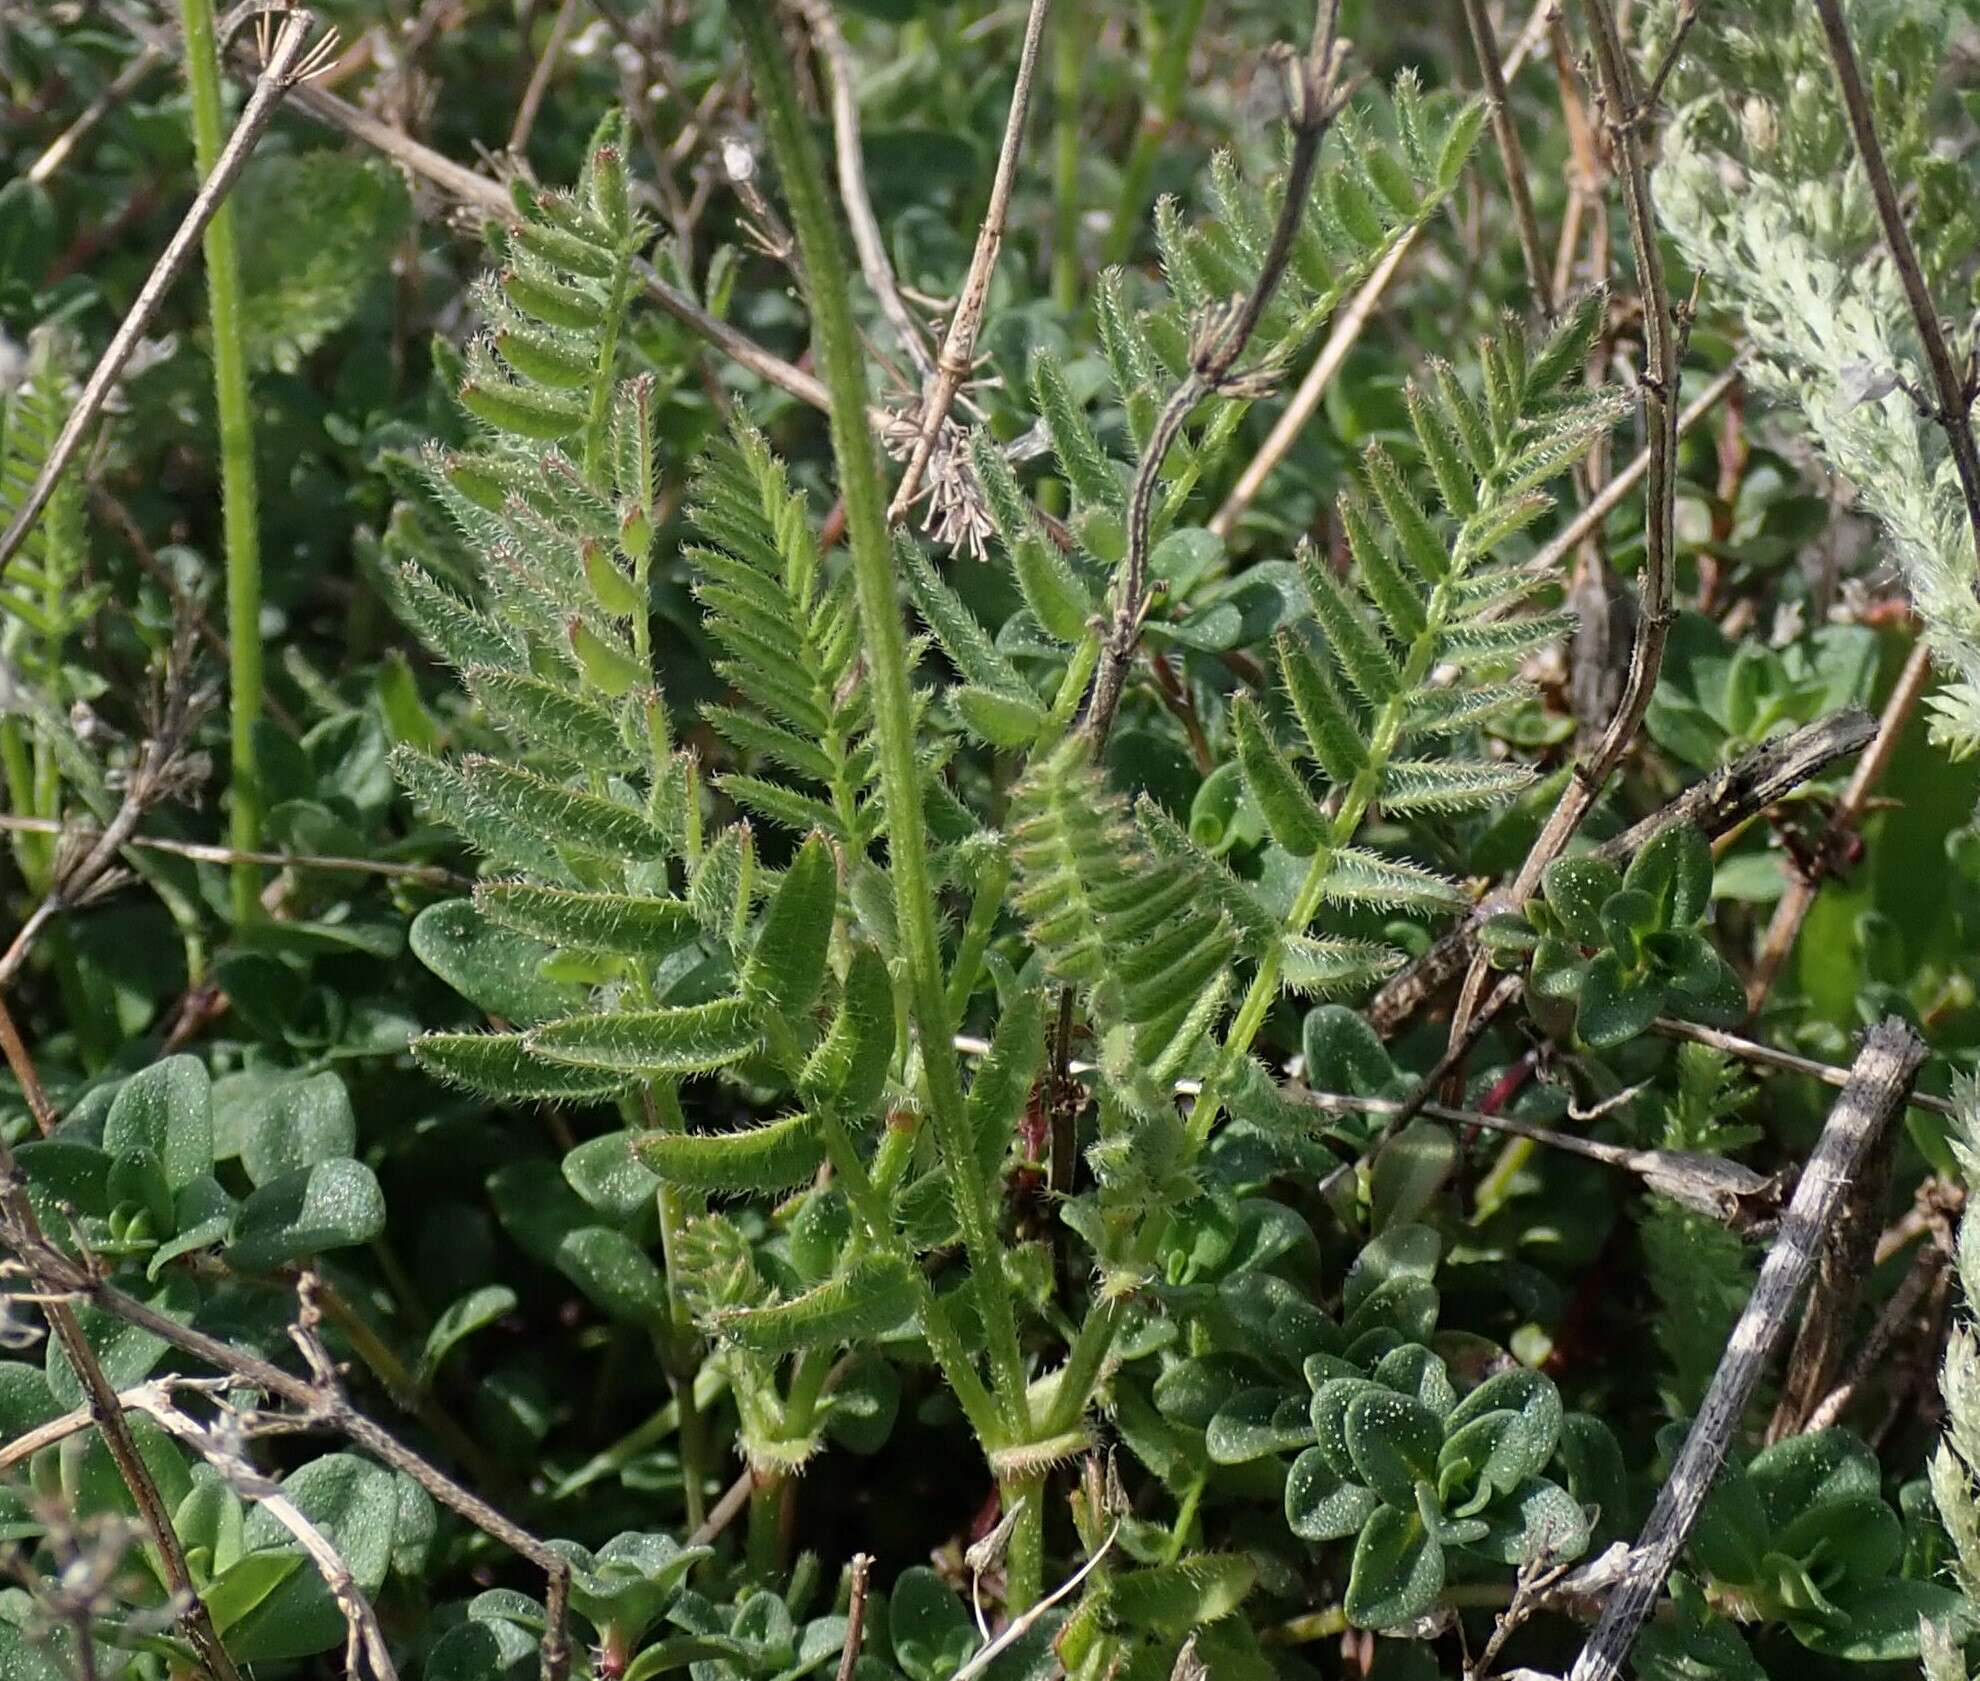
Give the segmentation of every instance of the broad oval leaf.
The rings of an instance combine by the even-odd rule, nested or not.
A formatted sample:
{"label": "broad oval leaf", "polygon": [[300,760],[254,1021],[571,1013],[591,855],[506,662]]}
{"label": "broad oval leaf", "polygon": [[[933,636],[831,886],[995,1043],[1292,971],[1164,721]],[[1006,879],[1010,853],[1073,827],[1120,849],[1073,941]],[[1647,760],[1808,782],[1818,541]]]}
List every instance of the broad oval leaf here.
{"label": "broad oval leaf", "polygon": [[1285,1519],[1293,1534],[1308,1541],[1325,1542],[1358,1533],[1382,1502],[1371,1489],[1340,1476],[1316,1446],[1303,1451],[1293,1464],[1286,1483],[1284,1498]]}
{"label": "broad oval leaf", "polygon": [[382,1191],[370,1168],[347,1157],[325,1161],[288,1173],[258,1188],[238,1208],[225,1254],[229,1265],[240,1271],[259,1272],[308,1259],[329,1249],[366,1243],[384,1231],[386,1212]]}
{"label": "broad oval leaf", "polygon": [[1205,1434],[1206,1447],[1212,1462],[1226,1465],[1243,1464],[1311,1443],[1313,1434],[1306,1397],[1281,1389],[1260,1387],[1243,1390],[1229,1398],[1210,1421]]}
{"label": "broad oval leaf", "polygon": [[1393,1506],[1413,1509],[1418,1482],[1435,1482],[1438,1456],[1443,1434],[1435,1414],[1413,1398],[1375,1385],[1351,1398],[1343,1417],[1343,1434],[1359,1480]]}
{"label": "broad oval leaf", "polygon": [[1401,1626],[1427,1614],[1435,1605],[1446,1581],[1443,1548],[1429,1536],[1413,1505],[1406,1511],[1385,1505],[1378,1507],[1361,1530],[1353,1555],[1344,1609],[1349,1622],[1356,1627],[1378,1629]]}
{"label": "broad oval leaf", "polygon": [[159,1162],[167,1187],[176,1193],[197,1177],[212,1172],[214,1157],[211,1086],[205,1066],[195,1058],[181,1055],[168,1058],[134,1075],[119,1089],[104,1122],[103,1148],[111,1157],[133,1148],[147,1148]]}

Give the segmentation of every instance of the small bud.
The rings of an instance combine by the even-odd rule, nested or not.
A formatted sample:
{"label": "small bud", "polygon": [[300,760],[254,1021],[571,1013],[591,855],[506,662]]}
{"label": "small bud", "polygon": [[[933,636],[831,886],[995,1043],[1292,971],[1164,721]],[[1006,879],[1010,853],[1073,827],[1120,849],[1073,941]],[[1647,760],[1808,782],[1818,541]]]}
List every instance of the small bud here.
{"label": "small bud", "polygon": [[637,660],[625,651],[602,638],[575,615],[567,622],[566,629],[570,647],[584,677],[591,685],[608,696],[617,698],[645,680],[648,675]]}
{"label": "small bud", "polygon": [[641,611],[644,604],[637,588],[614,563],[603,544],[586,538],[581,549],[583,571],[594,598],[602,610],[618,618],[631,618]]}
{"label": "small bud", "polygon": [[618,545],[626,558],[636,566],[645,561],[650,552],[653,535],[653,529],[650,516],[645,509],[636,505],[628,507],[621,520]]}
{"label": "small bud", "polygon": [[632,220],[627,179],[623,160],[618,150],[610,146],[601,146],[592,154],[591,195],[594,212],[615,238],[624,239],[630,230]]}
{"label": "small bud", "polygon": [[1740,108],[1739,119],[1744,140],[1748,148],[1756,154],[1765,154],[1775,150],[1779,141],[1779,125],[1778,114],[1774,106],[1764,98],[1754,95],[1745,99]]}

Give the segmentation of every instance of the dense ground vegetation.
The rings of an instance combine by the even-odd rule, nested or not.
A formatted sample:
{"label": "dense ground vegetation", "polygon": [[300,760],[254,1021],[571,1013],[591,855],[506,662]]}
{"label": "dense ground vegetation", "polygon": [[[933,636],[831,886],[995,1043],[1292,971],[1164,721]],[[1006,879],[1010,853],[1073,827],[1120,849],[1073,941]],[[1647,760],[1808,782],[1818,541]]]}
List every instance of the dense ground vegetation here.
{"label": "dense ground vegetation", "polygon": [[1974,18],[1963,0],[1597,0],[1524,7],[1182,0],[323,0],[306,14],[188,0],[0,0],[0,878],[11,942],[0,957],[0,1679],[526,1676],[727,1681],[1542,1675],[1680,1681],[1908,1673],[1965,1681],[1980,1626],[1980,1250],[1960,1219],[1980,1151],[1980,490]]}

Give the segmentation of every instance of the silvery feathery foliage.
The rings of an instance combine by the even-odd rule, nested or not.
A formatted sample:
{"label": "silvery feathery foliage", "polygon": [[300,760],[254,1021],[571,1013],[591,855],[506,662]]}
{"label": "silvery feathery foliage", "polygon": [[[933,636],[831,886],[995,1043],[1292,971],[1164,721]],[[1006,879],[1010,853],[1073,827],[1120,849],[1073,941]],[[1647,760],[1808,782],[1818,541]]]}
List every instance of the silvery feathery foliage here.
{"label": "silvery feathery foliage", "polygon": [[[1935,739],[1957,757],[1980,749],[1980,604],[1974,596],[1975,556],[1953,467],[1939,428],[1908,395],[1926,384],[1922,359],[1897,277],[1884,251],[1866,182],[1855,159],[1826,49],[1812,10],[1788,0],[1753,0],[1715,14],[1675,83],[1656,196],[1665,226],[1712,296],[1738,313],[1754,353],[1751,377],[1764,392],[1799,410],[1814,444],[1881,526],[1921,616],[1934,657],[1952,680],[1933,700]],[[1930,279],[1967,219],[1941,189],[1946,165],[1926,148],[1925,107],[1955,9],[1932,1],[1858,0],[1848,10],[1894,174],[1917,191],[1911,222]],[[1669,6],[1650,19],[1649,39],[1669,38]]]}
{"label": "silvery feathery foliage", "polygon": [[[1953,1569],[1970,1607],[1980,1607],[1980,1339],[1970,1318],[1952,1326],[1941,1376],[1947,1431],[1929,1465],[1929,1479],[1935,1501],[1954,1549]],[[1954,1090],[1960,1120],[1951,1142],[1968,1187],[1980,1182],[1980,1081],[1961,1079]],[[1966,1216],[1961,1222],[1956,1255],[1958,1279],[1970,1313],[1980,1300],[1980,1222]],[[1966,1670],[1950,1634],[1926,1642],[1924,1653],[1931,1681],[1962,1681]]]}

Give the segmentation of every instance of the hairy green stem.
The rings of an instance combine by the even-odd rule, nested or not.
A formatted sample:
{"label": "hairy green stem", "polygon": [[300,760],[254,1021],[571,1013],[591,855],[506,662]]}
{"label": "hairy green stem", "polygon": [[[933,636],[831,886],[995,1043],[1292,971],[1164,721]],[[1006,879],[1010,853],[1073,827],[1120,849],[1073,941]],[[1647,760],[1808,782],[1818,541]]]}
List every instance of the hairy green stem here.
{"label": "hairy green stem", "polygon": [[[678,1406],[681,1469],[688,1527],[698,1529],[705,1516],[706,1477],[710,1466],[705,1425],[694,1394],[696,1330],[679,1286],[680,1248],[686,1223],[680,1188],[663,1180],[656,1193],[664,1274],[669,1314],[669,1334],[665,1340],[667,1377]],[[675,1080],[655,1080],[647,1086],[648,1118],[667,1131],[688,1131]]]}
{"label": "hairy green stem", "polygon": [[788,1474],[781,1472],[751,1470],[752,1483],[748,1501],[746,1526],[746,1562],[750,1575],[762,1586],[773,1587],[783,1579],[782,1509]]}
{"label": "hairy green stem", "polygon": [[[617,388],[616,371],[616,346],[631,294],[633,279],[633,253],[629,245],[619,251],[590,387],[582,450],[582,469],[585,480],[595,488],[606,490],[605,447],[610,427],[612,404]],[[643,611],[635,617],[642,621],[647,617]]]}
{"label": "hairy green stem", "polygon": [[1005,1599],[1007,1607],[1022,1609],[1034,1605],[1043,1593],[1043,1519],[1047,1477],[1044,1471],[1000,1479],[999,1490],[1003,1511],[1019,1513],[1008,1539],[1005,1560]]}
{"label": "hairy green stem", "polygon": [[1146,223],[1149,191],[1155,166],[1170,132],[1180,114],[1187,78],[1188,59],[1207,9],[1207,0],[1184,0],[1165,29],[1156,30],[1157,6],[1144,5],[1144,34],[1156,35],[1148,103],[1122,175],[1118,201],[1105,257],[1107,265],[1124,264],[1132,252],[1135,235]]}
{"label": "hairy green stem", "polygon": [[[262,592],[255,467],[255,447],[236,235],[232,207],[223,201],[214,212],[203,236],[219,441],[231,691],[230,708],[232,766],[230,839],[237,851],[259,851],[262,837],[256,730],[262,714],[264,681],[260,620]],[[197,170],[202,182],[215,170],[226,139],[213,0],[181,0],[184,59]],[[239,860],[231,866],[232,905],[237,923],[250,921],[260,913],[260,869],[254,863]]]}
{"label": "hairy green stem", "polygon": [[[1397,692],[1379,708],[1370,736],[1367,762],[1344,791],[1325,843],[1314,853],[1283,926],[1290,935],[1303,932],[1319,911],[1335,853],[1350,841],[1380,790],[1386,765],[1400,743],[1408,701],[1429,675],[1441,647],[1470,544],[1470,532],[1459,533],[1450,574],[1434,588],[1426,608],[1426,625],[1413,639],[1402,666]],[[1189,1145],[1192,1156],[1206,1145],[1227,1093],[1278,997],[1283,948],[1276,944],[1260,962],[1236,1014],[1222,1050],[1192,1108],[1189,1120]],[[1069,1429],[1082,1416],[1125,1315],[1125,1301],[1115,1297],[1087,1315],[1074,1337],[1045,1430]],[[1159,1224],[1148,1221],[1136,1244],[1136,1262],[1151,1261]]]}
{"label": "hairy green stem", "polygon": [[974,1162],[943,979],[937,914],[921,808],[906,637],[890,555],[882,489],[868,421],[868,382],[850,302],[846,256],[826,191],[822,162],[798,102],[771,0],[736,0],[733,11],[742,32],[767,133],[782,178],[803,265],[817,362],[830,396],[830,422],[872,694],[893,884],[932,1119],[945,1158],[988,1340],[999,1408],[1007,1428],[1021,1439],[1029,1428],[1023,1362],[1016,1331],[1015,1310],[988,1186]]}
{"label": "hairy green stem", "polygon": [[1053,161],[1054,220],[1051,286],[1054,308],[1070,316],[1079,305],[1081,271],[1078,252],[1080,151],[1079,101],[1085,28],[1079,7],[1061,7],[1053,20],[1053,86],[1054,108]]}

